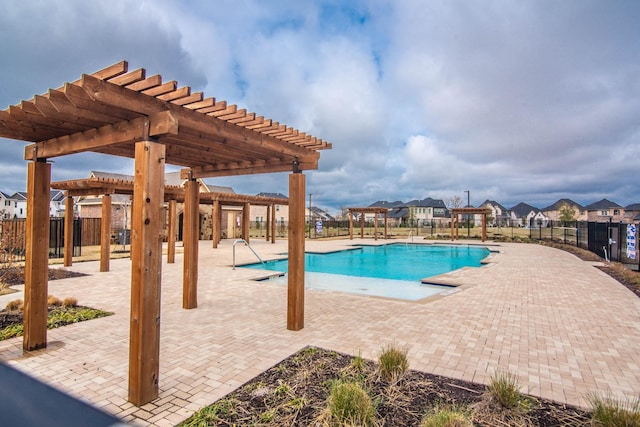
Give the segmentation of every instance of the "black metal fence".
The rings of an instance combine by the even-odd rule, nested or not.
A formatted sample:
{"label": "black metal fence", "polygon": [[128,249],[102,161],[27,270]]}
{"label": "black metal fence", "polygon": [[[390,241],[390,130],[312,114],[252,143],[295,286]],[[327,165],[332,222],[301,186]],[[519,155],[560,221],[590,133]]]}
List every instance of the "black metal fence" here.
{"label": "black metal fence", "polygon": [[553,241],[586,249],[609,261],[620,262],[632,270],[640,271],[640,257],[637,251],[636,243],[638,239],[638,226],[634,224],[607,222],[598,222],[576,221],[567,222],[561,221],[549,221],[545,224],[532,224],[529,230],[531,240],[540,240]]}
{"label": "black metal fence", "polygon": [[[2,254],[0,261],[9,261],[14,262],[24,261],[25,253],[25,233],[26,219],[9,219],[0,222],[0,251]],[[62,258],[64,254],[64,218],[50,218],[49,225],[49,258]],[[73,256],[81,256],[81,248],[83,224],[82,219],[75,219],[73,225]]]}

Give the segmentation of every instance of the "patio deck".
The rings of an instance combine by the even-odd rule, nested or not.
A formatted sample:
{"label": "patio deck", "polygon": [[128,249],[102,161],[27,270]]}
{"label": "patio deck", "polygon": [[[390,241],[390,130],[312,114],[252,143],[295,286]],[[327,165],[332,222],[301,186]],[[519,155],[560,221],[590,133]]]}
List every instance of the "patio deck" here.
{"label": "patio deck", "polygon": [[[198,309],[182,310],[182,254],[178,251],[175,264],[167,264],[163,258],[159,398],[139,408],[127,402],[127,384],[131,263],[128,259],[111,260],[111,272],[99,273],[99,262],[74,263],[70,270],[92,274],[88,277],[49,281],[49,293],[61,298],[74,296],[81,304],[115,312],[115,315],[48,331],[48,348],[22,354],[22,337],[0,342],[0,360],[136,425],[175,425],[200,408],[211,403],[308,344],[373,359],[386,343],[409,347],[410,368],[487,384],[495,369],[517,372],[524,392],[584,407],[586,393],[600,391],[634,398],[640,390],[640,299],[600,270],[563,251],[532,244],[499,244],[491,265],[476,269],[464,269],[447,275],[449,280],[460,285],[461,291],[425,302],[408,302],[313,290],[306,291],[305,328],[295,333],[286,329],[287,287],[249,280],[260,273],[249,269],[232,269],[232,240],[224,240],[215,250],[207,240],[199,243]],[[287,251],[287,241],[277,241],[275,245],[256,239],[250,243],[264,259]],[[307,241],[306,250],[334,250],[361,242],[357,240]],[[237,246],[237,262],[255,262],[255,258],[246,247]],[[13,294],[0,297],[0,305],[22,296]]]}

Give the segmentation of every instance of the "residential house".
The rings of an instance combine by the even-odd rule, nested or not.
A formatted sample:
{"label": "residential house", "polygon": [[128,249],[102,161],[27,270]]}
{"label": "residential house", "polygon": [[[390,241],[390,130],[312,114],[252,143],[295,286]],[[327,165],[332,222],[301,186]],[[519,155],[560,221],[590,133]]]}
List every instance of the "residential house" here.
{"label": "residential house", "polygon": [[[264,224],[267,219],[267,206],[251,205],[250,210],[250,218],[257,224]],[[289,213],[288,204],[284,204],[280,205],[275,205],[275,219],[278,224],[287,224],[289,219],[288,211]],[[286,201],[288,197],[280,193],[262,192],[257,194],[257,196],[276,198],[280,198]],[[309,218],[308,207],[306,210],[306,218]]]}
{"label": "residential house", "polygon": [[631,223],[640,222],[640,203],[633,203],[635,204],[631,204],[624,207],[624,211],[625,220],[623,220],[627,223]]}
{"label": "residential house", "polygon": [[315,222],[319,219],[323,221],[334,221],[335,219],[334,217],[324,210],[320,208],[316,207],[312,207],[307,211],[310,215],[310,220],[315,223]]}
{"label": "residential house", "polygon": [[9,219],[13,217],[13,201],[8,193],[0,192],[0,219]]}
{"label": "residential house", "polygon": [[50,190],[50,217],[61,218],[65,216],[65,205],[66,197],[64,192],[59,190]]}
{"label": "residential house", "polygon": [[577,203],[570,199],[562,198],[564,199],[560,199],[551,205],[541,209],[542,213],[551,221],[560,221],[562,216],[562,210],[569,208],[573,213],[573,220],[583,221],[587,220],[587,214],[585,208],[581,205]]}
{"label": "residential house", "polygon": [[[506,208],[497,202],[492,200],[485,200],[480,206],[480,208],[487,208],[491,211],[488,216],[487,221],[488,225],[497,226],[511,226],[511,212]],[[475,226],[481,226],[481,220],[482,220],[480,215],[476,215],[475,222],[476,220]]]}
{"label": "residential house", "polygon": [[584,207],[587,213],[587,220],[597,222],[605,222],[609,221],[618,222],[624,221],[625,218],[624,213],[625,211],[623,207],[616,203],[603,198],[602,200],[592,203]]}
{"label": "residential house", "polygon": [[27,204],[27,192],[15,192],[10,198],[13,203],[13,219],[19,218],[23,218],[22,219],[26,218]]}
{"label": "residential house", "polygon": [[[420,200],[413,200],[406,203],[399,201],[393,202],[379,201],[372,204],[368,207],[380,207],[389,209],[388,216],[389,226],[412,225],[425,226],[430,225],[433,220],[440,222],[450,220],[450,214],[443,200],[428,198]],[[373,214],[365,214],[365,220],[373,220]]]}
{"label": "residential house", "polygon": [[544,216],[541,210],[526,203],[522,202],[510,208],[511,223],[515,226],[522,227],[531,227],[546,226],[548,222],[548,218]]}

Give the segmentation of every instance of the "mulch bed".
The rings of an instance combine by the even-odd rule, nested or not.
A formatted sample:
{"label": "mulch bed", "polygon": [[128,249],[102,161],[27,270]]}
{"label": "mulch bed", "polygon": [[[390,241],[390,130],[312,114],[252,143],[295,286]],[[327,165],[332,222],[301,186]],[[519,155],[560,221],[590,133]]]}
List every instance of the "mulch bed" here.
{"label": "mulch bed", "polygon": [[[24,267],[19,266],[17,267],[3,268],[0,273],[0,277],[3,283],[9,286],[24,284]],[[86,276],[86,274],[63,269],[49,268],[48,273],[48,279],[53,280],[77,277]]]}
{"label": "mulch bed", "polygon": [[[236,425],[278,425],[297,426],[328,425],[327,399],[334,381],[356,381],[362,383],[376,405],[376,417],[381,426],[419,426],[425,414],[429,413],[435,406],[444,407],[466,408],[475,426],[534,426],[589,425],[589,414],[580,409],[547,400],[526,396],[529,407],[527,412],[503,409],[489,397],[486,386],[455,379],[412,370],[407,371],[399,380],[392,382],[379,375],[376,362],[356,358],[349,355],[312,347],[306,347],[248,382],[237,390],[211,405],[207,425],[223,426]],[[188,425],[191,420],[187,420],[183,425]]]}

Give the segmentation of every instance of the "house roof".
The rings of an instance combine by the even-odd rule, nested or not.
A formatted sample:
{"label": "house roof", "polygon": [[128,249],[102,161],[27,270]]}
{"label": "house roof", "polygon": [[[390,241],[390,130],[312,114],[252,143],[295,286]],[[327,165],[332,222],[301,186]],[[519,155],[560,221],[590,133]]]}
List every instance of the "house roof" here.
{"label": "house roof", "polygon": [[537,208],[533,206],[523,202],[520,203],[512,207],[511,210],[517,216],[515,217],[521,218],[526,216],[531,212],[537,213],[541,211]]}
{"label": "house roof", "polygon": [[405,204],[406,206],[425,207],[443,208],[446,209],[446,206],[443,200],[437,199],[433,199],[427,196],[427,198],[420,200],[415,199],[415,200],[410,201]]}
{"label": "house roof", "polygon": [[635,204],[630,204],[624,207],[625,210],[627,211],[631,211],[640,210],[640,203],[633,203]]}
{"label": "house roof", "polygon": [[405,204],[401,201],[387,202],[389,201],[377,201],[369,205],[369,207],[392,208],[402,206]]}
{"label": "house roof", "polygon": [[499,203],[495,201],[487,199],[479,206],[491,205],[492,206],[497,207],[503,211],[503,212],[507,212],[508,210],[508,209]]}
{"label": "house roof", "polygon": [[265,197],[276,198],[288,199],[287,196],[284,195],[280,193],[261,192],[256,195]]}
{"label": "house roof", "polygon": [[590,204],[586,206],[585,205],[585,209],[589,211],[606,209],[615,208],[621,208],[623,207],[614,202],[610,201],[605,198],[599,201]]}
{"label": "house roof", "polygon": [[551,205],[541,209],[542,212],[551,211],[558,211],[565,205],[567,205],[575,207],[579,209],[580,210],[584,210],[585,208],[581,205],[574,201],[570,199],[564,198],[562,198],[557,201]]}
{"label": "house roof", "polygon": [[317,169],[321,150],[331,148],[331,144],[320,139],[213,98],[204,98],[202,92],[191,93],[190,86],[179,87],[176,81],[163,82],[160,74],[147,77],[144,69],[129,71],[127,61],[122,61],[92,74],[83,74],[80,79],[24,101],[0,111],[0,137],[33,142],[25,148],[25,160],[40,160],[87,151],[134,158],[136,142],[149,138],[165,146],[165,163],[186,167],[181,172],[183,177],[193,179],[216,176],[308,170]]}

